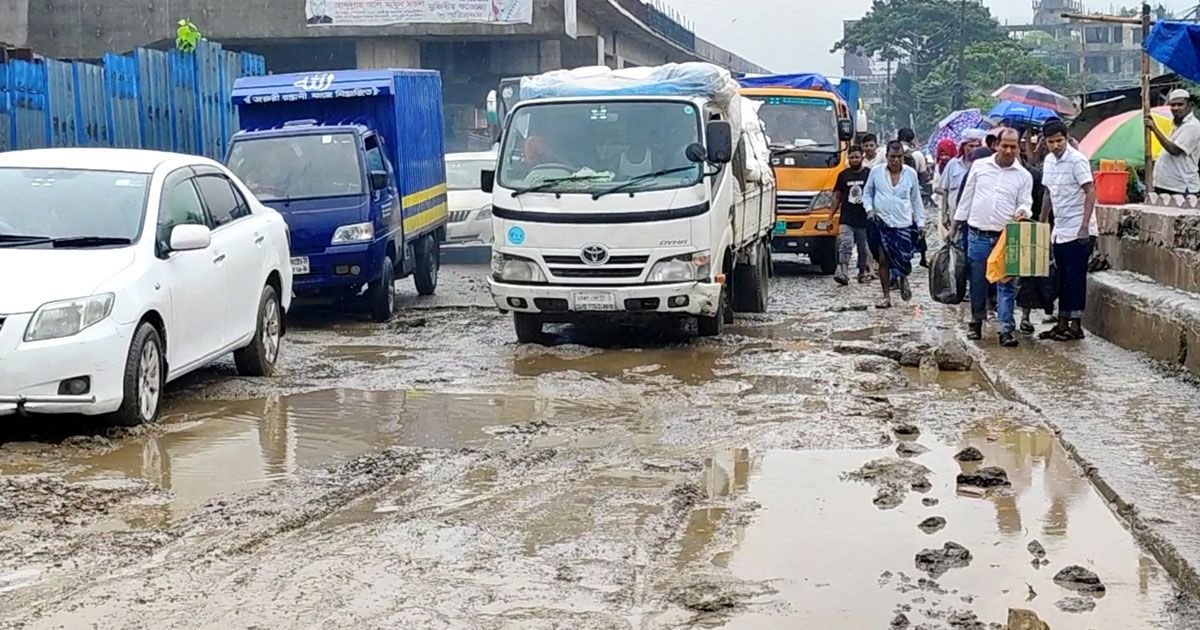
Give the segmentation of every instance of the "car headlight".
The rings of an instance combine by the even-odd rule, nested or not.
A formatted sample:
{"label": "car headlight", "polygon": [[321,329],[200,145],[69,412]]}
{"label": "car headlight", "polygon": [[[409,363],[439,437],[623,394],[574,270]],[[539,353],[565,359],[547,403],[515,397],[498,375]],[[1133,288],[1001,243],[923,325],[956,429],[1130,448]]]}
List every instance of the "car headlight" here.
{"label": "car headlight", "polygon": [[813,197],[809,208],[810,210],[825,209],[831,209],[834,203],[834,199],[832,191],[822,191]]}
{"label": "car headlight", "polygon": [[480,208],[477,216],[477,220],[490,220],[492,217],[492,205],[488,204]]}
{"label": "car headlight", "polygon": [[61,338],[72,336],[101,321],[111,314],[114,301],[114,294],[106,293],[87,297],[46,303],[38,308],[31,319],[24,335],[24,341],[29,342]]}
{"label": "car headlight", "polygon": [[534,283],[544,283],[548,280],[539,266],[532,260],[505,254],[494,254],[492,264],[494,276],[499,280],[504,281]]}
{"label": "car headlight", "polygon": [[374,237],[374,228],[371,222],[362,223],[340,226],[334,233],[331,244],[351,243],[356,242],[371,241]]}
{"label": "car headlight", "polygon": [[694,281],[708,279],[710,271],[710,257],[707,251],[692,254],[688,254],[658,261],[651,269],[647,282],[656,283]]}

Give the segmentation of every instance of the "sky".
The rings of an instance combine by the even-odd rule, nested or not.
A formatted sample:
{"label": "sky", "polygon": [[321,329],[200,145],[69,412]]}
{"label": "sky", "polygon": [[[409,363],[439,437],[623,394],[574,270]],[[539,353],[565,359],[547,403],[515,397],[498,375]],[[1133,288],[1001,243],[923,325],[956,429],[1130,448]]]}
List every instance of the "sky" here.
{"label": "sky", "polygon": [[[690,18],[698,35],[776,72],[815,71],[834,76],[841,74],[841,56],[829,53],[830,48],[842,37],[842,20],[861,18],[872,4],[870,0],[667,0],[669,4]],[[1033,15],[1032,0],[983,0],[1001,23],[1028,23]],[[1114,1],[1085,1],[1085,6],[1096,12],[1110,11],[1113,6],[1137,5],[1136,0]],[[1159,0],[1152,3],[1156,6],[1160,2],[1170,10],[1179,11],[1199,5],[1200,0]]]}

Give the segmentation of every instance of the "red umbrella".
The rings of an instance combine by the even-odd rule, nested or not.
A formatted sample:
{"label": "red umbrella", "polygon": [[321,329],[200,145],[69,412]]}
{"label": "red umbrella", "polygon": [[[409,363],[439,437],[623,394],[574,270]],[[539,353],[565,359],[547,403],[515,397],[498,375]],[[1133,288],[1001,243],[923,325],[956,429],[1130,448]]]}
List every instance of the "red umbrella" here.
{"label": "red umbrella", "polygon": [[1007,84],[994,92],[992,96],[997,99],[1010,101],[1036,107],[1040,107],[1052,110],[1064,116],[1075,116],[1079,111],[1071,99],[1041,86],[1031,85]]}

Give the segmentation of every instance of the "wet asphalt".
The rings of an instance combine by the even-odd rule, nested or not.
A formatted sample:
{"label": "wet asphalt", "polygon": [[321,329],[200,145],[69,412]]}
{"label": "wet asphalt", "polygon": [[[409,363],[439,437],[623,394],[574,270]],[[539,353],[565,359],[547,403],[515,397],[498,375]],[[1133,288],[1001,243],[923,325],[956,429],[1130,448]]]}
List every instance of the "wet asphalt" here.
{"label": "wet asphalt", "polygon": [[[930,303],[923,279],[914,283],[917,300],[886,312],[875,311],[876,285],[839,287],[796,258],[777,257],[769,313],[740,319],[721,340],[691,340],[679,329],[559,330],[551,347],[517,345],[509,320],[490,305],[482,262],[476,253],[450,259],[436,297],[419,299],[405,282],[398,318],[382,326],[320,306],[293,312],[277,378],[239,378],[223,361],[170,385],[161,423],[128,431],[83,419],[18,419],[0,426],[0,627],[217,627],[624,628],[885,628],[903,618],[913,627],[1002,628],[1010,608],[1030,608],[1054,628],[1194,628],[1200,607],[1125,526],[1038,414],[1001,394],[980,371],[946,372],[920,357],[956,338],[956,310]],[[1084,599],[1052,578],[1070,564],[1096,572],[1106,589]],[[952,568],[926,572],[916,556],[949,543],[964,546],[971,559]],[[984,491],[958,485],[956,477],[986,466],[1002,467],[1011,485]],[[984,461],[960,463],[953,456],[968,445],[981,451]],[[1034,540],[1047,552],[1042,563],[1027,549]],[[918,527],[932,516],[945,525]]]}

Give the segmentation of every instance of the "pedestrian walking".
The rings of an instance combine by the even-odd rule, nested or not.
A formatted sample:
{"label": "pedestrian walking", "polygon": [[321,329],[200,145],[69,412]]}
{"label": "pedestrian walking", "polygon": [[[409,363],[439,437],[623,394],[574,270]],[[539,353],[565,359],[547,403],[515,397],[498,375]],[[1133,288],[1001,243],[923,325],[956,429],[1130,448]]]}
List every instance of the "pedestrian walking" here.
{"label": "pedestrian walking", "polygon": [[863,204],[864,190],[871,171],[864,163],[864,152],[860,146],[851,146],[848,152],[849,166],[838,175],[834,190],[834,214],[840,213],[840,232],[838,241],[839,259],[838,269],[834,277],[835,281],[844,286],[849,285],[849,263],[852,255],[857,248],[858,283],[864,283],[869,279],[870,269],[866,211]]}
{"label": "pedestrian walking", "polygon": [[891,308],[891,283],[896,281],[903,300],[908,302],[912,295],[908,277],[912,271],[914,225],[919,230],[924,228],[925,214],[920,192],[920,183],[915,169],[904,164],[906,150],[901,142],[894,141],[887,145],[886,154],[887,164],[872,168],[864,190],[863,203],[868,216],[869,245],[878,262],[880,279],[883,291],[883,300],[877,304],[877,308]]}
{"label": "pedestrian walking", "polygon": [[[1054,316],[1055,277],[1023,277],[1015,280],[1017,292],[1016,302],[1021,311],[1021,319],[1017,329],[1024,334],[1033,334],[1036,330],[1031,320],[1032,312],[1037,309],[1045,312],[1048,318]],[[1044,137],[1031,148],[1027,145],[1023,151],[1022,164],[1030,173],[1033,180],[1032,205],[1032,221],[1051,223],[1050,212],[1044,203],[1046,189],[1043,172],[1044,156],[1036,147],[1044,145]]]}
{"label": "pedestrian walking", "polygon": [[1047,191],[1043,215],[1053,212],[1055,222],[1052,236],[1053,252],[1059,276],[1059,319],[1054,327],[1042,333],[1040,338],[1058,341],[1082,340],[1084,336],[1081,323],[1086,304],[1087,266],[1098,230],[1095,212],[1096,191],[1088,158],[1069,145],[1067,129],[1062,122],[1047,124],[1044,133],[1049,151],[1044,163],[1044,180]]}
{"label": "pedestrian walking", "polygon": [[[955,217],[955,229],[967,229],[967,256],[969,265],[972,318],[968,337],[977,340],[982,338],[982,327],[986,319],[989,284],[986,278],[987,261],[1008,222],[1015,220],[1026,219],[1031,216],[1033,183],[1031,174],[1019,163],[1020,137],[1015,129],[1005,129],[1000,132],[996,155],[975,162],[971,167]],[[1011,278],[996,284],[997,296],[997,317],[1000,323],[999,342],[1002,347],[1014,347],[1019,345],[1014,333],[1015,288]]]}
{"label": "pedestrian walking", "polygon": [[938,186],[943,197],[941,223],[948,232],[952,224],[958,200],[970,166],[974,161],[973,153],[982,146],[986,134],[981,130],[971,129],[963,132],[958,147],[958,155],[950,160],[945,166],[940,177]]}
{"label": "pedestrian walking", "polygon": [[1200,124],[1193,112],[1189,91],[1178,88],[1169,94],[1168,101],[1173,117],[1175,127],[1168,137],[1158,127],[1152,115],[1146,115],[1145,125],[1157,138],[1164,150],[1154,163],[1154,183],[1155,193],[1192,194],[1200,193],[1200,170],[1197,165],[1200,158]]}
{"label": "pedestrian walking", "polygon": [[886,163],[886,158],[884,154],[878,150],[878,140],[876,135],[872,133],[865,133],[862,138],[861,144],[864,156],[864,165],[868,168],[872,168],[875,166]]}

